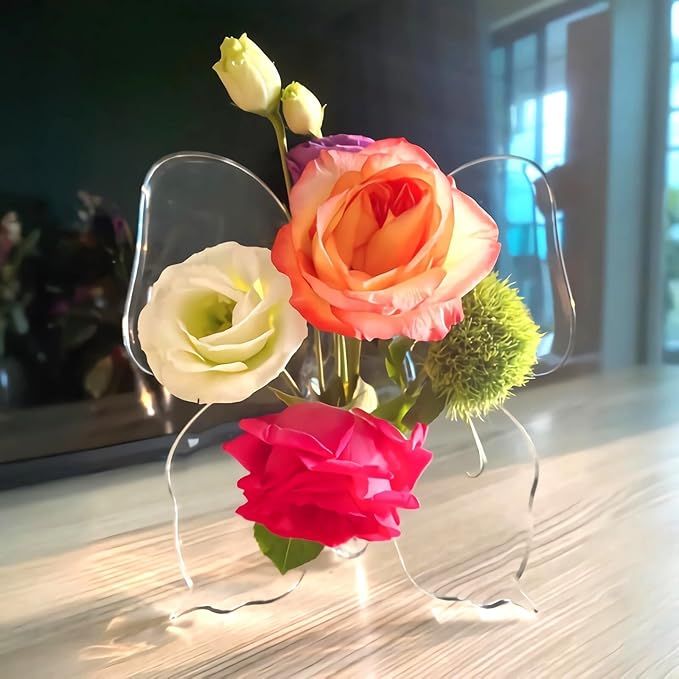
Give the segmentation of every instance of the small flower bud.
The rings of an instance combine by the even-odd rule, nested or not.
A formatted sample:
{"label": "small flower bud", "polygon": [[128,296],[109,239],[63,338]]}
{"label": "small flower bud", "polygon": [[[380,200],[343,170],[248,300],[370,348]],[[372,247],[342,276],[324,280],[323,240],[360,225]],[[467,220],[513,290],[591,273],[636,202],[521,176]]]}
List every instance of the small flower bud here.
{"label": "small flower bud", "polygon": [[264,116],[270,115],[278,106],[281,93],[281,81],[280,76],[274,64],[254,42],[244,33],[240,38],[228,37],[223,40],[221,47],[221,58],[213,67],[234,103],[242,110]]}
{"label": "small flower bud", "polygon": [[309,89],[297,82],[292,82],[283,91],[281,97],[284,117],[289,129],[296,134],[305,135],[322,136],[321,128],[323,121],[325,106],[322,106],[317,98]]}

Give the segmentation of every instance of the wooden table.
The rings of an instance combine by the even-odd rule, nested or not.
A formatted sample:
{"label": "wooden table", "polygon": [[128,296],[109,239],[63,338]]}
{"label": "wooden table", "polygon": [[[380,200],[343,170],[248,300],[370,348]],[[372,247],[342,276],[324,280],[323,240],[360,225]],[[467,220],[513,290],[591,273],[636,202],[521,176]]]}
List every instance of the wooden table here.
{"label": "wooden table", "polygon": [[[174,560],[169,522],[170,509],[160,465],[149,465],[6,492],[0,495],[1,526],[0,569],[0,677],[224,677],[228,676],[279,677],[487,677],[679,676],[679,370],[669,368],[581,378],[525,390],[509,404],[533,435],[542,455],[542,479],[537,498],[535,548],[522,583],[540,611],[535,617],[510,606],[491,611],[433,601],[405,580],[391,544],[372,544],[361,558],[347,561],[325,552],[294,593],[272,605],[246,608],[225,617],[200,612],[171,622],[168,616],[179,607],[216,597],[220,604],[237,603],[247,593],[279,594],[287,585],[257,555],[246,524],[231,513],[239,500],[232,483],[240,474],[237,464],[212,449],[179,464],[176,480],[185,510],[184,536],[187,558],[198,587],[187,597]],[[462,472],[475,466],[468,430],[437,421],[429,436],[437,457],[417,489],[423,508],[417,512],[404,513],[402,549],[424,583],[478,598],[510,590],[512,572],[520,557],[530,470],[525,454],[500,418],[492,418],[480,431],[488,443],[489,467],[479,479],[470,480]]]}

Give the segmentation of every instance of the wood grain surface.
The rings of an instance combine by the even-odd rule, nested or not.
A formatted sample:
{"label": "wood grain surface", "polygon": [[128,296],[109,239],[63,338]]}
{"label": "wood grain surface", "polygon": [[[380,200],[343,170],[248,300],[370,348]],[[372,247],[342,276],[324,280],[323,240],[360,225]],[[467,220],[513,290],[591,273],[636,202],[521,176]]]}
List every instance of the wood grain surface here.
{"label": "wood grain surface", "polygon": [[[172,611],[208,601],[229,607],[254,596],[276,596],[293,584],[298,573],[280,577],[256,552],[249,525],[232,514],[240,499],[233,483],[242,473],[237,464],[215,450],[205,450],[181,461],[177,469],[178,493],[184,509],[183,536],[187,560],[197,584],[193,594],[185,591],[173,554],[169,502],[160,465],[148,465],[6,492],[0,495],[0,676],[5,677],[605,677],[679,677],[679,371],[671,368],[577,378],[525,390],[508,404],[533,435],[542,457],[534,549],[522,586],[539,610],[535,616],[511,605],[492,611],[435,601],[413,587],[403,575],[391,543],[371,544],[363,556],[349,561],[325,552],[293,593],[272,605],[247,607],[224,617],[201,612],[170,621]],[[423,509],[403,514],[402,552],[419,583],[442,592],[482,599],[515,592],[511,579],[525,545],[526,505],[531,476],[529,458],[505,418],[491,417],[479,430],[488,446],[489,467],[478,480],[463,475],[476,464],[469,431],[440,421],[432,427],[429,442],[437,457],[416,489]]]}

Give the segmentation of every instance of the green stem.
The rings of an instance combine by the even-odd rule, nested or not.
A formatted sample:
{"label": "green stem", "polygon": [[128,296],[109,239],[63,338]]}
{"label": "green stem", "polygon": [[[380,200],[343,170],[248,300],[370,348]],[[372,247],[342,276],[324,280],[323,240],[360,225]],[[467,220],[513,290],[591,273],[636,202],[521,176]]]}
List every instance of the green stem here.
{"label": "green stem", "polygon": [[341,378],[342,374],[341,369],[340,350],[339,339],[339,335],[333,333],[332,337],[333,341],[333,351],[335,359],[335,371],[337,377]]}
{"label": "green stem", "polygon": [[285,129],[282,117],[278,107],[268,118],[274,129],[276,137],[287,194],[290,196],[292,185],[291,177],[287,165],[287,143]]}
{"label": "green stem", "polygon": [[285,380],[288,384],[298,396],[302,396],[301,390],[299,388],[297,384],[288,371],[285,368],[281,373],[281,375]]}
{"label": "green stem", "polygon": [[352,375],[356,376],[360,376],[360,367],[362,344],[361,339],[348,338],[349,348],[350,348],[351,362],[350,366]]}
{"label": "green stem", "polygon": [[338,353],[340,377],[342,382],[345,399],[347,403],[351,396],[350,391],[350,381],[347,357],[347,346],[345,337],[339,334],[338,339]]}
{"label": "green stem", "polygon": [[338,334],[333,334],[333,349],[335,360],[335,372],[341,383],[345,403],[349,401],[350,396],[349,391],[349,384],[348,371],[347,356],[345,338]]}
{"label": "green stem", "polygon": [[360,339],[352,338],[346,338],[348,367],[348,371],[350,382],[350,392],[354,392],[360,376],[360,367],[362,343]]}
{"label": "green stem", "polygon": [[321,336],[320,331],[314,327],[314,349],[316,357],[319,386],[321,394],[325,391],[326,385],[325,381],[324,366],[322,347]]}

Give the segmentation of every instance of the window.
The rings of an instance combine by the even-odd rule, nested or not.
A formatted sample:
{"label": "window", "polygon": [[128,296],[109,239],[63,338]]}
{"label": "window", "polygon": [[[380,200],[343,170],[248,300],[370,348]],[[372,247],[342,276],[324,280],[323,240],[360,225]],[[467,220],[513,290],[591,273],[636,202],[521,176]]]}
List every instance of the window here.
{"label": "window", "polygon": [[666,277],[665,290],[664,354],[666,359],[673,362],[679,362],[679,2],[675,0],[671,7],[671,53],[668,130],[667,134],[666,175],[666,200],[665,204],[666,224],[664,248]]}
{"label": "window", "polygon": [[[493,111],[493,149],[495,153],[518,155],[535,161],[548,173],[566,163],[569,102],[567,78],[568,48],[568,30],[571,23],[607,9],[607,3],[599,2],[585,6],[569,4],[560,16],[552,12],[535,19],[523,26],[511,27],[495,37],[490,57],[491,92]],[[501,189],[504,220],[501,236],[503,247],[500,263],[501,271],[508,273],[520,289],[536,320],[546,333],[541,352],[549,352],[553,338],[554,323],[551,285],[547,248],[547,227],[551,228],[539,206],[532,186],[539,174],[523,166],[507,164]],[[557,227],[562,245],[568,236],[563,214],[559,211],[557,215]]]}

